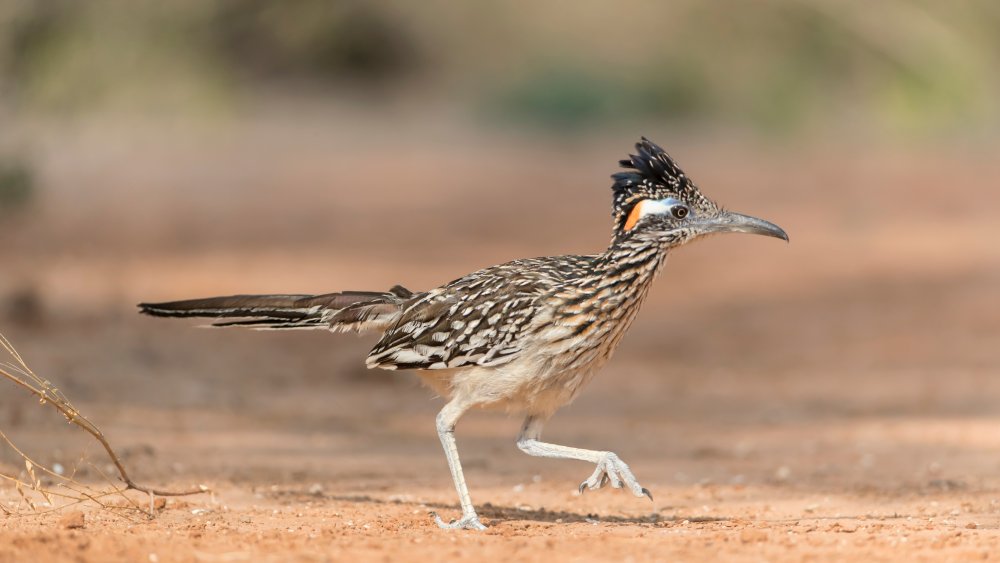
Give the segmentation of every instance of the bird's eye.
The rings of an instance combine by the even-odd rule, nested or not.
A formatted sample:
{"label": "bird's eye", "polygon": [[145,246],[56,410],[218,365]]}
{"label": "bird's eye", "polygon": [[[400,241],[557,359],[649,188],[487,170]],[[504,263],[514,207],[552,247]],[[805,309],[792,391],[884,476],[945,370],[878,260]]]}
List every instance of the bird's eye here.
{"label": "bird's eye", "polygon": [[682,219],[686,218],[689,214],[689,210],[686,206],[680,205],[676,205],[671,209],[671,213],[675,219]]}

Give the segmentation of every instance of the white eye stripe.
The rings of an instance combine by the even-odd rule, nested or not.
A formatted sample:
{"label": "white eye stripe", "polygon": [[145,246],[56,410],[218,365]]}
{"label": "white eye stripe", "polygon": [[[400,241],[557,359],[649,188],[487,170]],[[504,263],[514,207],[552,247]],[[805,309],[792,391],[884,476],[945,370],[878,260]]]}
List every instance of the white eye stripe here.
{"label": "white eye stripe", "polygon": [[670,213],[671,209],[678,205],[683,205],[683,203],[674,198],[666,198],[661,200],[645,200],[640,203],[639,218],[645,217],[649,215],[654,215]]}

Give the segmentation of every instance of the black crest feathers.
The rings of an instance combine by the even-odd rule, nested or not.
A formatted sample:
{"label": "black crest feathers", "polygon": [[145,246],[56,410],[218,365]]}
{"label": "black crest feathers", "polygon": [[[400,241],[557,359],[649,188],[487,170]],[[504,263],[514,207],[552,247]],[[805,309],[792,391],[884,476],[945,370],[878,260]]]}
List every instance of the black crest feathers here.
{"label": "black crest feathers", "polygon": [[619,162],[624,171],[613,174],[613,214],[620,225],[628,211],[637,201],[644,199],[660,199],[672,197],[684,202],[693,208],[706,211],[714,210],[718,207],[710,200],[703,196],[697,187],[662,148],[643,136],[635,146],[637,153]]}

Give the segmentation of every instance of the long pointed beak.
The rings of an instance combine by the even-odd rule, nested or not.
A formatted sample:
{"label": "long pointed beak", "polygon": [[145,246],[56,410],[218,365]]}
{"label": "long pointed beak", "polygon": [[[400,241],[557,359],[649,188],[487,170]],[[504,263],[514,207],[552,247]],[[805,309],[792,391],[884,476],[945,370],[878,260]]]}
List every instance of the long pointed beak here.
{"label": "long pointed beak", "polygon": [[778,238],[788,242],[789,238],[786,232],[781,228],[770,222],[747,215],[726,211],[706,222],[706,232],[740,232],[768,236]]}

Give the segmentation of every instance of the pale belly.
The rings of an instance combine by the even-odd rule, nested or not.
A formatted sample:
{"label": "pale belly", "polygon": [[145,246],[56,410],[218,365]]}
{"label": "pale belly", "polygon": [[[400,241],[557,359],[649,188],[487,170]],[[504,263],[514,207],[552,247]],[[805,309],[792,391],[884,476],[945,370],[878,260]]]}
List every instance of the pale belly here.
{"label": "pale belly", "polygon": [[473,367],[444,370],[422,370],[417,372],[423,383],[448,400],[458,400],[470,407],[475,407],[547,417],[563,406],[573,401],[609,358],[611,354],[601,354],[585,365],[569,369],[545,360],[520,359],[498,367]]}

